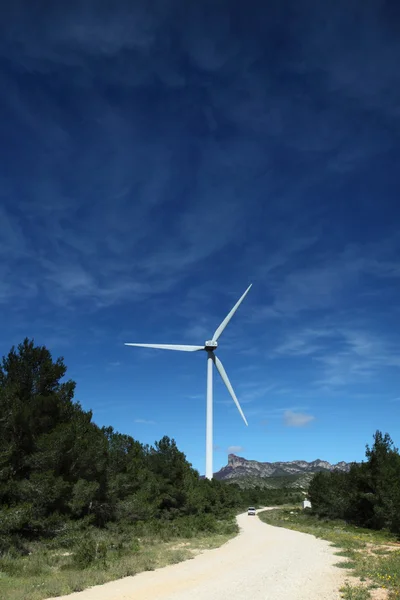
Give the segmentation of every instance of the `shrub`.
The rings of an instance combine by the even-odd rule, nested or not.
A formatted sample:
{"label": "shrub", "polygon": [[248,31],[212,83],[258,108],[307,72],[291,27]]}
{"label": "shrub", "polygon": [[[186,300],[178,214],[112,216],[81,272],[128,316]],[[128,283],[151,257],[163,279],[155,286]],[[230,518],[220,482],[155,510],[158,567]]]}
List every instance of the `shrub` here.
{"label": "shrub", "polygon": [[89,566],[93,564],[96,559],[96,543],[92,536],[85,536],[75,548],[73,555],[73,561],[75,566],[82,569],[88,568]]}

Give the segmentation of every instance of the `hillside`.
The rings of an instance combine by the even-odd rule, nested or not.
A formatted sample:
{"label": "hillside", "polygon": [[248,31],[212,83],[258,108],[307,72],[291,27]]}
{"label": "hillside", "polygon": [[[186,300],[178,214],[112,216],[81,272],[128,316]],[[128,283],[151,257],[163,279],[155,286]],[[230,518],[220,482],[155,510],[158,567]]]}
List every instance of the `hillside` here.
{"label": "hillside", "polygon": [[268,488],[280,488],[284,487],[299,488],[307,488],[314,474],[318,472],[328,472],[339,471],[346,472],[350,469],[350,464],[343,461],[333,465],[326,461],[318,459],[314,461],[310,462],[299,460],[288,462],[260,462],[253,460],[248,460],[233,454],[228,454],[228,464],[219,471],[214,474],[215,479],[235,483],[241,486],[251,487],[258,486]]}

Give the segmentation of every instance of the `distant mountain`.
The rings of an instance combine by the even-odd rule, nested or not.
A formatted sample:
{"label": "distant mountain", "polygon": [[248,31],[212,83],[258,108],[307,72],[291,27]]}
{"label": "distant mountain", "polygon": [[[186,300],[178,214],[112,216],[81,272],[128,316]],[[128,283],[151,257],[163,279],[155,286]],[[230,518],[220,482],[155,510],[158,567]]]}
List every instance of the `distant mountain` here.
{"label": "distant mountain", "polygon": [[343,461],[333,465],[326,461],[318,459],[314,461],[310,462],[299,460],[288,462],[260,462],[253,460],[248,460],[230,453],[228,456],[228,464],[219,471],[214,474],[214,479],[223,480],[241,485],[252,486],[258,485],[264,487],[274,488],[285,486],[299,488],[306,488],[315,473],[322,471],[331,471],[335,470],[346,471],[350,469],[351,464]]}

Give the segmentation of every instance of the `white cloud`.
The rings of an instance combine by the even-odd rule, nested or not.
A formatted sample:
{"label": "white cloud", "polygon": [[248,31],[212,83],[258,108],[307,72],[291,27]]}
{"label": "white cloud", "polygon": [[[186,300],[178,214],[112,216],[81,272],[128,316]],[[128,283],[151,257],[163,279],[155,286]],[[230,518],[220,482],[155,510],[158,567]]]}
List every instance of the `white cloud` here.
{"label": "white cloud", "polygon": [[[383,282],[398,279],[400,275],[399,240],[396,236],[385,240],[378,244],[374,243],[361,245],[349,244],[340,253],[321,253],[317,247],[310,264],[308,253],[306,263],[298,259],[302,253],[301,243],[296,249],[297,256],[281,246],[281,256],[271,261],[271,268],[264,266],[268,283],[268,291],[271,301],[253,309],[252,320],[256,322],[294,317],[313,311],[331,311],[334,306],[336,310],[346,304],[349,297],[358,299],[360,308],[370,294],[379,295],[384,299],[385,287],[381,286],[377,293],[377,279]],[[309,248],[315,238],[311,238],[307,241]],[[293,268],[293,260],[297,257],[297,266]]]}
{"label": "white cloud", "polygon": [[[127,300],[135,302],[172,290],[204,261],[222,251],[226,246],[240,237],[240,225],[246,213],[246,207],[241,195],[233,200],[235,183],[231,176],[231,167],[220,162],[214,165],[215,153],[212,148],[207,148],[199,158],[196,168],[203,173],[202,184],[192,191],[188,202],[175,209],[177,216],[168,223],[169,204],[178,176],[171,156],[162,137],[152,143],[136,136],[135,145],[124,137],[122,124],[112,134],[117,137],[121,134],[114,157],[107,165],[108,179],[104,182],[100,163],[105,162],[101,152],[92,153],[94,164],[75,169],[75,178],[84,180],[89,189],[82,189],[80,198],[73,204],[64,201],[56,172],[44,157],[43,170],[54,173],[52,197],[64,208],[50,213],[47,207],[36,200],[41,198],[40,180],[31,180],[29,193],[32,200],[29,216],[32,224],[29,235],[12,223],[10,214],[3,210],[3,237],[7,239],[7,255],[12,276],[2,295],[21,297],[21,280],[25,286],[40,281],[42,297],[59,306],[68,306],[78,301],[88,301],[94,308],[111,306]],[[191,323],[185,335],[204,340],[212,334],[203,320],[198,323]],[[142,155],[137,158],[134,173],[122,155],[136,155],[140,145]],[[137,188],[135,202],[131,202],[132,190],[127,194],[119,194],[126,177],[128,186]],[[22,249],[29,259],[25,272],[24,263],[12,264],[20,259]],[[93,197],[97,189],[102,190],[93,204],[85,201],[84,196]],[[158,181],[158,188],[148,191],[149,183]],[[154,219],[153,210],[157,206],[159,214],[166,217]],[[101,140],[105,135],[105,130],[99,129],[96,134]],[[165,157],[165,164],[160,166],[158,156]],[[207,173],[216,170],[221,167],[221,173]],[[166,168],[169,177],[161,176]],[[36,161],[42,161],[39,151]],[[106,115],[110,108],[104,107]]]}
{"label": "white cloud", "polygon": [[274,348],[271,353],[272,356],[306,356],[314,354],[321,350],[324,346],[323,342],[331,333],[326,330],[309,327],[303,329],[292,331],[285,337],[285,339]]}
{"label": "white cloud", "polygon": [[[239,384],[235,389],[240,405],[246,405],[258,401],[262,401],[269,398],[271,396],[271,392],[278,393],[281,391],[277,388],[277,383],[268,383],[264,380],[260,381],[252,381]],[[226,399],[217,399],[216,402],[218,404],[230,406],[235,410],[236,410],[232,399],[230,397]],[[217,380],[220,387],[225,390],[226,389],[223,383]],[[231,380],[232,386],[233,384]]]}
{"label": "white cloud", "polygon": [[314,357],[321,364],[323,374],[314,381],[314,385],[327,386],[327,387],[342,386],[370,380],[381,376],[383,369],[400,367],[400,346],[399,341],[382,334],[379,335],[368,330],[367,325],[364,330],[353,327],[336,329],[341,343],[333,349],[327,349]]}
{"label": "white cloud", "polygon": [[246,404],[265,399],[268,399],[272,392],[276,393],[277,383],[271,383],[259,382],[257,383],[253,383],[243,387],[241,385],[241,390],[239,398],[239,402],[242,404]]}
{"label": "white cloud", "polygon": [[285,425],[289,427],[303,427],[315,420],[314,416],[301,413],[297,413],[290,410],[284,412],[283,418]]}
{"label": "white cloud", "polygon": [[135,419],[134,422],[138,424],[153,425],[157,424],[156,423],[156,422],[152,420],[142,419]]}
{"label": "white cloud", "polygon": [[112,361],[107,364],[106,369],[109,372],[114,372],[119,369],[122,365],[123,364],[119,361]]}
{"label": "white cloud", "polygon": [[212,333],[211,328],[204,324],[206,320],[203,316],[197,317],[194,311],[190,318],[191,323],[181,334],[184,340],[191,340],[192,343],[198,344],[202,344],[205,340],[210,339]]}
{"label": "white cloud", "polygon": [[[332,307],[362,268],[363,248],[355,261],[320,261],[287,269],[290,262],[319,241],[322,232],[309,225],[309,212],[297,208],[295,221],[303,220],[300,227],[285,224],[284,236],[274,220],[273,197],[283,192],[265,146],[257,137],[266,130],[271,145],[275,136],[292,148],[343,155],[346,161],[333,158],[334,164],[360,161],[368,150],[357,125],[357,135],[352,135],[341,109],[314,110],[308,99],[300,93],[294,96],[249,66],[257,61],[263,47],[238,38],[218,11],[206,18],[202,10],[189,11],[176,31],[184,60],[174,54],[161,30],[168,25],[168,1],[163,7],[139,8],[126,5],[116,10],[69,7],[61,15],[49,14],[37,28],[26,28],[17,40],[8,37],[16,28],[5,20],[3,33],[16,63],[42,71],[57,70],[66,64],[87,95],[80,107],[79,123],[88,128],[75,138],[67,118],[50,96],[37,91],[36,104],[26,100],[12,77],[2,82],[17,120],[29,133],[31,142],[37,140],[33,169],[37,176],[27,180],[27,190],[9,189],[9,196],[28,197],[26,213],[38,229],[38,240],[49,239],[49,248],[39,247],[12,223],[6,235],[36,258],[37,277],[54,303],[68,305],[69,300],[86,299],[98,306],[110,306],[128,298],[133,302],[176,287],[207,258],[217,256],[231,243],[244,250],[240,252],[261,279],[267,279],[273,295],[270,307],[265,300],[259,308],[262,317],[293,314],[309,308]],[[208,73],[227,69],[234,60],[236,77],[223,77],[224,85],[207,83],[207,103],[192,102],[189,93],[198,94],[196,85],[182,93],[182,110],[174,97],[172,110],[167,101],[160,114],[154,109],[154,127],[135,104],[131,113],[109,104],[93,84],[97,67],[105,83],[117,83],[122,91],[134,85],[145,87],[153,78],[173,87],[184,83],[186,74],[180,66],[189,60]],[[218,126],[218,114],[239,133],[232,139],[205,137],[195,152],[190,139],[182,133],[195,117]],[[268,183],[270,191],[271,224],[258,247],[249,248],[247,228],[256,229],[248,216],[258,219],[257,207]],[[304,192],[310,188],[310,173],[290,184],[285,180],[285,203],[294,190]],[[321,35],[308,23],[300,46],[306,52]],[[330,75],[336,82],[335,56],[342,66],[343,54],[334,47],[323,59],[329,63]],[[197,183],[184,188],[181,164],[189,153],[192,158],[190,180]],[[354,80],[341,81],[341,88],[353,89],[359,78],[359,62],[354,55]],[[273,240],[266,260],[264,237]],[[119,51],[130,52],[129,61],[119,61]],[[171,224],[164,221],[168,211],[176,216]],[[301,55],[296,68],[307,68]],[[203,329],[195,328],[187,334],[202,334]],[[1,215],[3,224],[10,222],[10,215]],[[195,115],[189,110],[191,105],[200,106]],[[73,176],[59,168],[66,163]],[[318,59],[311,53],[306,60],[312,63]],[[70,200],[78,189],[81,197]],[[18,273],[16,279],[24,280],[24,273]],[[107,56],[110,67],[100,60]],[[7,287],[2,293],[9,295],[12,290]],[[295,17],[303,22],[303,12]],[[308,229],[300,230],[308,219]],[[69,156],[77,157],[70,166]],[[129,255],[134,261],[123,260]]]}
{"label": "white cloud", "polygon": [[235,454],[240,453],[244,451],[244,447],[243,447],[239,445],[232,445],[227,448],[227,453],[230,454]]}
{"label": "white cloud", "polygon": [[189,400],[196,400],[194,401],[201,400],[205,400],[206,396],[206,394],[204,393],[200,393],[198,394],[193,394],[186,396]]}
{"label": "white cloud", "polygon": [[400,343],[396,334],[389,332],[380,332],[378,319],[372,320],[364,317],[357,319],[353,316],[352,320],[348,322],[342,318],[332,316],[321,321],[309,319],[310,325],[302,328],[294,328],[283,337],[269,353],[270,358],[289,358],[293,361],[299,358],[306,366],[305,371],[309,373],[309,384],[314,390],[331,391],[335,388],[368,381],[381,375],[384,369],[400,367]]}

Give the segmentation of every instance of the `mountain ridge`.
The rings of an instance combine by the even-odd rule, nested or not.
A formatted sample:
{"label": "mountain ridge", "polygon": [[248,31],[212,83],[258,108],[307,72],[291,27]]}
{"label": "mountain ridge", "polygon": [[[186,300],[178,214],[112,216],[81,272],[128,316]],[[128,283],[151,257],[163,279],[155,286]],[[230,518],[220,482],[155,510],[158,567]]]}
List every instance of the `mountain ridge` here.
{"label": "mountain ridge", "polygon": [[215,479],[239,483],[250,482],[254,485],[259,485],[272,487],[271,483],[280,487],[279,477],[283,479],[281,483],[289,484],[290,487],[307,487],[309,482],[314,474],[321,471],[330,472],[337,470],[344,472],[348,471],[352,463],[341,461],[335,464],[319,459],[312,461],[297,460],[291,461],[262,462],[254,460],[250,460],[231,453],[228,456],[228,463],[213,475]]}

